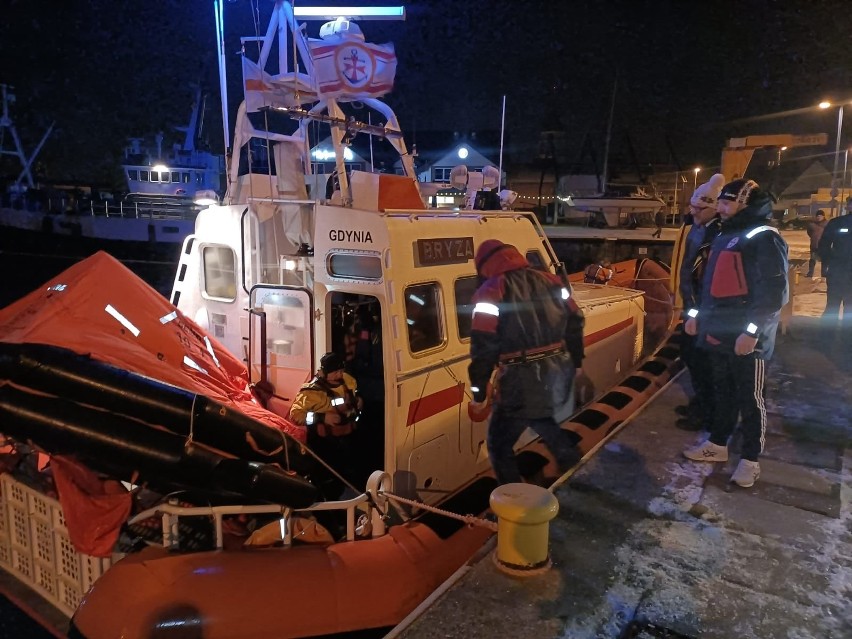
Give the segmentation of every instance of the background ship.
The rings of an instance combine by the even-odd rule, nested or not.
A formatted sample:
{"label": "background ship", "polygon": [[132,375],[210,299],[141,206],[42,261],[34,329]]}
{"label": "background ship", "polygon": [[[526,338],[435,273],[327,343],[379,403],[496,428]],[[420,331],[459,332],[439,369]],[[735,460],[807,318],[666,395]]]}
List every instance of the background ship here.
{"label": "background ship", "polygon": [[[184,134],[182,140],[169,148],[164,147],[164,136],[160,133],[149,148],[144,147],[141,139],[133,139],[125,152],[125,163],[122,168],[125,184],[125,193],[85,186],[39,185],[25,169],[0,196],[0,266],[5,272],[16,271],[19,275],[6,281],[0,293],[0,307],[20,297],[38,284],[83,258],[103,249],[118,258],[164,295],[168,293],[181,244],[194,227],[194,220],[202,205],[196,202],[201,195],[214,202],[221,189],[224,165],[223,158],[198,148],[204,97],[197,88],[189,122],[177,129]],[[13,154],[24,168],[32,166],[41,144],[28,156],[19,143]],[[4,128],[15,132],[8,101],[4,105]]]}

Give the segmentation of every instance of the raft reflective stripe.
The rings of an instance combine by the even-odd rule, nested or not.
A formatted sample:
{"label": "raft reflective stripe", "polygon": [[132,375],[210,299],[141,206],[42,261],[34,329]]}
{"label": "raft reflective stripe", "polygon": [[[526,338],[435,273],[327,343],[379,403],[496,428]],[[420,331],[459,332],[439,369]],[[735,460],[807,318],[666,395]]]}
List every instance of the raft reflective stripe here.
{"label": "raft reflective stripe", "polygon": [[695,318],[697,317],[699,313],[698,309],[692,308],[687,311],[687,315],[691,318]]}
{"label": "raft reflective stripe", "polygon": [[342,405],[345,400],[341,397],[337,397],[339,398],[335,398],[331,399],[331,405],[334,406]]}
{"label": "raft reflective stripe", "polygon": [[849,229],[847,228],[840,228],[838,232],[841,233],[848,233],[849,231]]}
{"label": "raft reflective stripe", "polygon": [[561,290],[562,299],[564,300],[568,300],[570,296],[570,291],[569,293],[568,289],[563,287]]}
{"label": "raft reflective stripe", "polygon": [[474,314],[478,312],[495,316],[499,316],[499,308],[495,304],[480,302],[475,305],[473,312]]}
{"label": "raft reflective stripe", "polygon": [[753,336],[757,335],[758,330],[758,326],[757,325],[753,323],[749,323],[744,331],[748,334]]}
{"label": "raft reflective stripe", "polygon": [[138,337],[140,333],[139,329],[134,325],[123,315],[110,304],[107,304],[104,310],[113,317],[136,337]]}

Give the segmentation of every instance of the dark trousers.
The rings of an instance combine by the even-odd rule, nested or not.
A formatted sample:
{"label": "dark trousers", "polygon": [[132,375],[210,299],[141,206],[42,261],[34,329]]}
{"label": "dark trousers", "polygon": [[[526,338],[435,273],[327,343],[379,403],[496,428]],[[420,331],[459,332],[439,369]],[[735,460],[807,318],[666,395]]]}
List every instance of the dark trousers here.
{"label": "dark trousers", "polygon": [[827,299],[826,306],[823,316],[828,319],[839,320],[841,304],[843,306],[844,324],[848,324],[852,323],[852,291],[852,274],[848,275],[842,274],[835,275],[831,270],[826,278],[827,286]]}
{"label": "dark trousers", "polygon": [[[812,277],[814,274],[815,266],[818,259],[819,259],[817,253],[813,250],[811,250],[808,270],[806,277]],[[822,261],[820,259],[820,273],[819,277],[824,277],[824,269]]]}
{"label": "dark trousers", "polygon": [[682,358],[689,372],[694,392],[694,396],[690,403],[696,410],[698,418],[703,430],[711,430],[715,412],[714,408],[716,404],[714,386],[710,369],[709,354],[707,350],[701,349],[696,346],[696,337],[684,334],[682,341]]}
{"label": "dark trousers", "polygon": [[716,408],[709,439],[713,443],[722,446],[726,445],[737,423],[737,414],[741,416],[743,442],[741,455],[744,460],[756,461],[764,448],[766,431],[765,382],[765,372],[766,362],[756,358],[754,354],[742,356],[716,351],[707,351],[710,370],[715,392]]}
{"label": "dark trousers", "polygon": [[556,459],[561,471],[567,470],[577,459],[575,449],[568,435],[562,431],[560,427],[552,417],[532,419],[508,415],[496,404],[488,427],[487,442],[488,453],[499,484],[514,483],[522,480],[514,454],[513,447],[527,426],[532,428],[542,439]]}

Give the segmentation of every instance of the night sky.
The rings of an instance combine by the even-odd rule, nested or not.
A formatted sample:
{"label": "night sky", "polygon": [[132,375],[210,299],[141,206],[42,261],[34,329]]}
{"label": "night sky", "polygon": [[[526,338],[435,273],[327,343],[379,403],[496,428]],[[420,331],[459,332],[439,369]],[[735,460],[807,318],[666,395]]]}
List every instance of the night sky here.
{"label": "night sky", "polygon": [[[623,157],[628,137],[641,163],[677,162],[685,166],[717,164],[723,141],[730,136],[774,132],[828,132],[831,148],[810,150],[810,154],[834,150],[837,110],[804,112],[774,120],[740,121],[751,116],[800,109],[822,99],[852,98],[852,4],[846,0],[660,1],[625,0],[595,1],[418,0],[406,4],[406,22],[361,22],[369,41],[394,41],[399,59],[395,90],[388,98],[406,131],[500,129],[501,95],[507,95],[507,154],[518,161],[533,156],[542,130],[562,130],[576,150],[586,137],[601,150],[614,82],[618,77],[613,132],[613,158]],[[211,148],[221,149],[212,0],[158,0],[151,2],[5,0],[0,31],[0,81],[15,86],[14,116],[26,149],[31,149],[53,119],[58,127],[42,153],[40,170],[51,179],[115,182],[122,152],[129,136],[147,137],[186,122],[192,100],[191,82],[200,82],[210,95],[205,126]],[[237,53],[240,36],[254,34],[251,7],[260,7],[259,30],[264,32],[272,0],[239,0],[225,4],[226,52]],[[238,100],[239,56],[228,55],[233,117]],[[311,22],[307,32],[316,37],[320,22]]]}

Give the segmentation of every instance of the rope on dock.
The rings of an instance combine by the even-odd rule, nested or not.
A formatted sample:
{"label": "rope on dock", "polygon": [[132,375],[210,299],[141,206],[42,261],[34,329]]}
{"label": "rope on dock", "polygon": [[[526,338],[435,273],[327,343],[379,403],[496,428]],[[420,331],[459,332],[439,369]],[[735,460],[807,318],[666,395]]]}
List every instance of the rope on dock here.
{"label": "rope on dock", "polygon": [[493,532],[497,532],[497,523],[490,520],[472,515],[461,515],[414,500],[399,496],[382,490],[380,494],[389,500],[425,510],[432,513],[448,517],[470,525],[480,526],[488,529]]}

